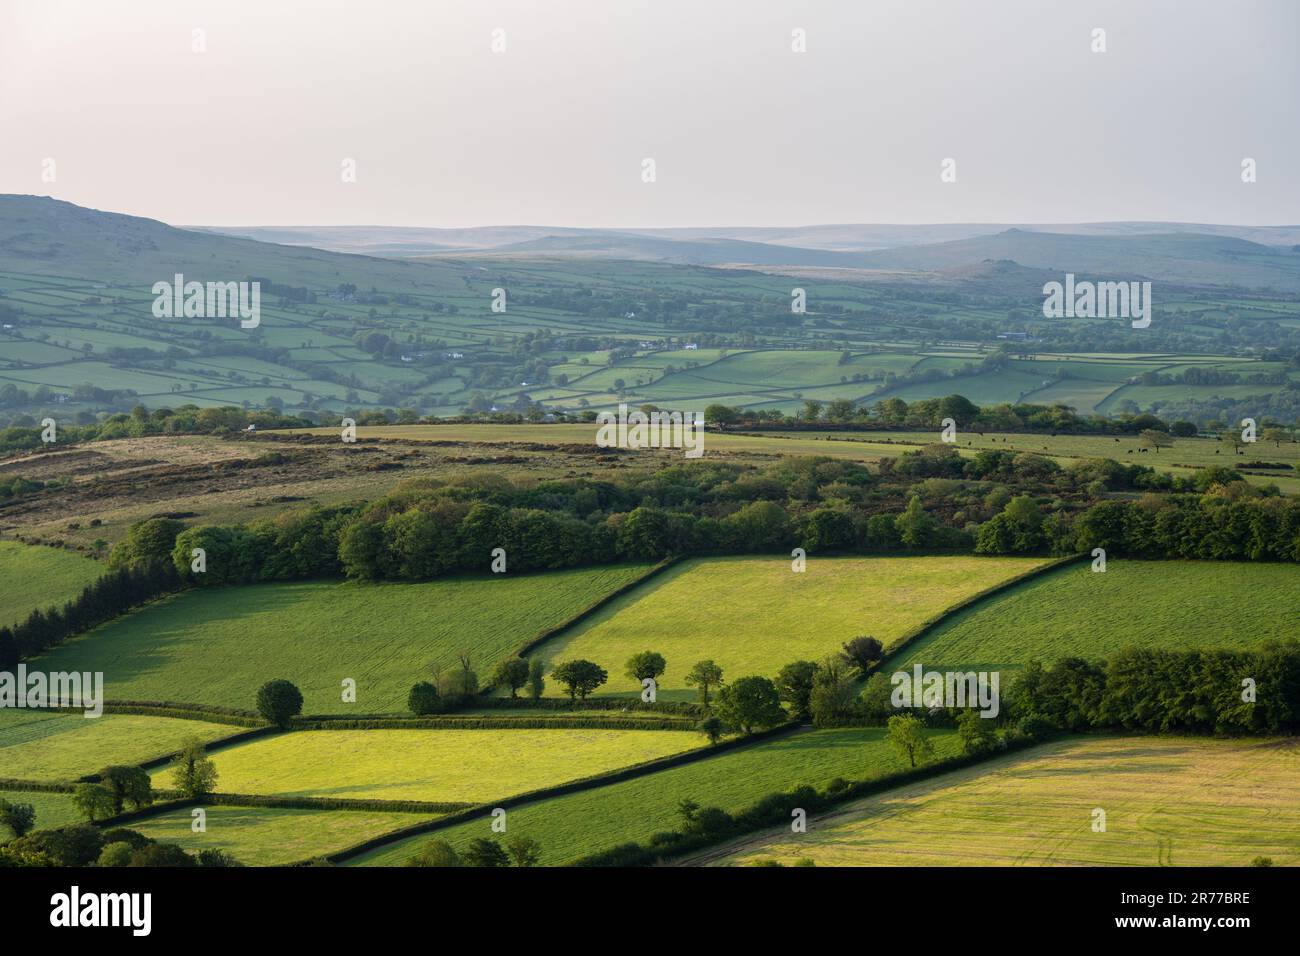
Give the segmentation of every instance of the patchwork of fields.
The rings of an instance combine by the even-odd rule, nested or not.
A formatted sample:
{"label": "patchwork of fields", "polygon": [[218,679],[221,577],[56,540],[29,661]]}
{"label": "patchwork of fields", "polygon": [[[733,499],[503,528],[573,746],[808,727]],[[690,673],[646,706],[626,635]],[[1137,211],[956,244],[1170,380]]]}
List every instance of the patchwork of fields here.
{"label": "patchwork of fields", "polygon": [[[304,731],[264,738],[216,751],[213,757],[219,773],[219,792],[262,795],[474,803],[523,793],[695,749],[705,742],[699,734],[671,731],[580,729],[434,730],[430,729]],[[155,786],[165,786],[170,772],[165,767],[154,772]]]}
{"label": "patchwork of fields", "polygon": [[[602,692],[640,693],[640,682],[624,674],[624,663],[636,652],[652,649],[664,655],[669,667],[658,683],[665,699],[691,699],[697,695],[683,681],[694,662],[709,657],[721,666],[726,679],[755,674],[775,676],[782,666],[797,660],[819,660],[838,651],[842,644],[859,635],[871,635],[887,646],[934,615],[972,595],[1044,564],[1041,559],[964,557],[811,558],[803,573],[793,573],[789,558],[773,556],[690,560],[662,573],[539,648],[535,655],[551,666],[560,661],[578,658],[593,660],[608,670],[611,679]],[[552,682],[547,691],[554,696],[564,691]]]}
{"label": "patchwork of fields", "polygon": [[[507,811],[510,830],[536,839],[542,847],[541,865],[560,865],[632,840],[645,841],[657,832],[675,829],[683,823],[677,806],[684,799],[730,811],[743,809],[770,793],[787,791],[804,785],[822,788],[838,777],[849,780],[872,779],[904,770],[907,765],[887,744],[881,727],[806,731],[760,742],[701,761],[620,783],[532,803]],[[377,849],[348,861],[349,866],[401,866],[428,840],[437,837],[459,846],[488,833],[489,819],[457,825],[434,835],[421,835]],[[938,730],[931,735],[937,757],[958,753],[956,733]]]}
{"label": "patchwork of fields", "polygon": [[[1260,855],[1280,866],[1300,865],[1300,749],[1294,740],[1242,741],[1156,737],[1116,738],[1068,739],[856,802],[809,821],[808,833],[769,832],[686,859],[683,863],[716,862],[737,865],[810,859],[820,866],[1244,866]],[[1093,830],[1095,810],[1104,810],[1104,833]]]}
{"label": "patchwork of fields", "polygon": [[1241,647],[1296,636],[1296,621],[1300,619],[1300,566],[1289,564],[1224,564],[1197,562],[1111,560],[1104,573],[1093,572],[1089,561],[1064,567],[1017,585],[990,601],[981,602],[947,618],[889,666],[905,670],[917,663],[936,669],[1014,672],[1031,659],[1049,663],[1071,655],[1095,660],[1128,646],[1178,649],[1192,647]]}
{"label": "patchwork of fields", "polygon": [[91,719],[78,713],[4,709],[0,713],[0,778],[53,782],[66,782],[115,764],[135,764],[174,752],[186,738],[197,737],[207,742],[237,733],[242,728],[208,722],[110,713]]}
{"label": "patchwork of fields", "polygon": [[[1300,753],[1290,742],[1098,737],[1052,743],[861,800],[813,821],[807,835],[761,834],[688,859],[688,863],[814,860],[819,865],[1241,865],[1260,855],[1294,865],[1300,830]],[[104,670],[109,699],[174,700],[251,709],[256,688],[272,672],[302,687],[308,713],[401,713],[409,685],[469,648],[480,674],[543,630],[555,627],[647,571],[645,564],[511,577],[450,579],[414,585],[301,582],[191,591],[146,607],[39,658],[43,670]],[[660,686],[666,700],[695,698],[681,677],[700,658],[718,661],[727,677],[774,673],[788,661],[824,657],[852,637],[870,633],[887,646],[966,598],[1038,568],[1042,558],[939,557],[813,558],[799,575],[784,556],[691,559],[662,572],[541,645],[534,654],[548,664],[585,656],[611,673],[600,695],[635,693],[622,665],[635,651],[657,649],[670,662]],[[1300,615],[1300,568],[1290,565],[1111,560],[1104,575],[1082,562],[1040,573],[948,616],[888,666],[1016,672],[1027,660],[1104,656],[1122,647],[1244,646],[1293,635]],[[381,800],[480,805],[704,748],[702,734],[680,730],[589,728],[312,730],[270,735],[212,750],[219,792],[264,798]],[[802,729],[622,781],[525,802],[508,810],[510,832],[537,840],[543,865],[559,865],[680,827],[683,799],[735,813],[777,791],[886,777],[909,767],[882,728]],[[242,728],[201,721],[110,713],[92,720],[74,713],[0,711],[0,778],[64,784],[111,764],[136,764],[171,753],[189,736],[215,743]],[[131,824],[144,835],[195,850],[221,848],[249,865],[277,865],[323,856],[437,817],[426,811],[217,805],[206,807],[206,832],[193,833],[189,809],[164,809]],[[394,841],[345,861],[356,866],[401,866],[433,838],[461,849],[493,832],[484,817]],[[40,827],[61,826],[81,819],[69,794],[16,790],[0,796],[35,806]],[[625,714],[573,709],[478,709],[494,717],[603,719]],[[955,730],[927,730],[939,761],[962,752]],[[344,676],[358,680],[358,703],[342,704],[338,688]],[[1089,814],[1097,807],[1107,810],[1107,833],[1092,833]],[[171,787],[171,767],[150,770],[155,787]],[[562,690],[548,679],[548,698]]]}
{"label": "patchwork of fields", "polygon": [[[495,663],[544,630],[563,623],[601,597],[638,578],[647,568],[641,565],[618,565],[537,575],[449,579],[417,584],[363,584],[328,581],[292,582],[184,592],[126,616],[59,647],[39,659],[43,668],[103,671],[108,699],[179,701],[252,710],[257,687],[274,676],[294,681],[305,696],[304,713],[405,713],[408,689],[417,681],[430,679],[434,666],[449,668],[461,651],[470,651],[476,669],[486,678]],[[356,704],[342,703],[342,680],[356,680]]]}

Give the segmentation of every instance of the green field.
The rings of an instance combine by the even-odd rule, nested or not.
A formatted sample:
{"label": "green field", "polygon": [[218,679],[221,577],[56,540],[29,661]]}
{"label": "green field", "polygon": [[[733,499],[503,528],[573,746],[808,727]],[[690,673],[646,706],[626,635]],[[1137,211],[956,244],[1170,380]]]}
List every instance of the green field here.
{"label": "green field", "polygon": [[0,709],[0,778],[60,782],[95,773],[105,766],[116,764],[135,764],[174,752],[187,737],[195,736],[208,741],[238,733],[241,728],[206,722],[137,715],[105,714],[95,719],[64,712]]}
{"label": "green field", "polygon": [[190,853],[213,849],[224,850],[245,865],[277,866],[328,854],[370,838],[433,818],[430,814],[399,813],[352,810],[331,811],[212,805],[205,807],[206,832],[193,833],[190,807],[160,814],[131,823],[131,828],[159,842],[178,844]]}
{"label": "green field", "polygon": [[105,566],[76,552],[0,539],[0,627],[11,626],[26,618],[32,610],[60,606],[79,595],[84,588],[104,573]]}
{"label": "green field", "polygon": [[1048,664],[1068,655],[1098,660],[1126,646],[1166,648],[1249,646],[1270,638],[1294,637],[1300,613],[1300,565],[1271,564],[1112,560],[1104,573],[1093,573],[1090,562],[1070,565],[1018,585],[1008,591],[954,614],[888,666],[902,671],[919,662],[928,668],[986,671],[1016,670],[1032,658]]}
{"label": "green field", "polygon": [[[594,775],[696,748],[706,743],[702,735],[680,731],[642,731],[583,729],[433,730],[429,729],[305,731],[258,739],[213,753],[219,776],[219,792],[315,797],[464,802],[488,801]],[[170,773],[164,768],[154,772],[155,786],[163,786]]]}
{"label": "green field", "polygon": [[[635,579],[646,568],[636,565],[615,566],[540,574],[446,579],[417,584],[366,584],[329,581],[291,582],[185,592],[118,619],[39,658],[40,666],[49,670],[103,671],[108,699],[178,701],[253,709],[258,686],[274,677],[292,680],[303,691],[305,713],[405,713],[407,692],[415,682],[430,678],[432,666],[450,667],[459,652],[468,649],[483,681],[494,663],[543,630],[561,624],[601,596]],[[356,704],[341,703],[343,679],[356,680]]]}
{"label": "green field", "polygon": [[[820,660],[857,635],[872,635],[887,646],[930,617],[969,596],[1043,563],[1039,558],[944,557],[810,558],[804,573],[794,573],[787,557],[710,558],[687,561],[662,573],[538,649],[549,668],[559,661],[581,658],[597,661],[611,676],[601,692],[639,692],[640,682],[626,676],[623,665],[632,654],[649,649],[663,654],[669,665],[658,686],[666,698],[689,698],[695,694],[683,681],[694,661],[711,658],[722,666],[726,680],[753,674],[773,676],[786,664],[798,660]],[[563,687],[548,680],[547,695],[562,695]]]}
{"label": "green field", "polygon": [[[508,832],[527,835],[541,843],[543,865],[559,865],[628,841],[646,841],[653,833],[676,829],[682,823],[676,805],[689,797],[702,805],[737,811],[774,792],[783,792],[805,785],[821,788],[839,776],[848,780],[873,778],[905,770],[907,765],[885,741],[880,727],[806,731],[761,742],[702,761],[596,789],[535,802],[507,811]],[[431,838],[444,839],[459,847],[474,838],[491,836],[486,815],[483,820],[458,825],[438,833],[409,838],[347,861],[350,866],[400,866]],[[955,732],[933,731],[937,758],[954,756],[960,750]]]}
{"label": "green field", "polygon": [[[1247,866],[1256,856],[1268,856],[1279,866],[1300,865],[1300,748],[1294,739],[1266,741],[1143,737],[1074,739],[1041,747],[859,801],[810,821],[806,835],[773,830],[683,861],[747,865],[766,858],[788,864],[809,857],[819,866]],[[1093,809],[1105,811],[1105,832],[1093,832]]]}
{"label": "green field", "polygon": [[[8,791],[0,790],[0,798],[12,803],[32,805],[36,812],[34,829],[52,829],[84,821],[84,815],[75,807],[71,793],[32,791]],[[0,845],[13,836],[12,831],[4,825],[0,825]]]}

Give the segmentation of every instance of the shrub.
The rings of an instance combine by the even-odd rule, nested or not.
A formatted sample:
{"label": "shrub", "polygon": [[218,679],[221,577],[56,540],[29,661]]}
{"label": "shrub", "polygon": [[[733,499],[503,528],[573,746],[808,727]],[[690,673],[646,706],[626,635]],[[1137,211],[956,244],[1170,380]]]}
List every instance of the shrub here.
{"label": "shrub", "polygon": [[296,686],[287,680],[277,679],[266,682],[259,690],[256,699],[256,708],[260,715],[269,722],[282,729],[287,729],[293,717],[301,713],[303,702],[302,694]]}
{"label": "shrub", "polygon": [[412,686],[408,695],[407,705],[412,714],[419,716],[424,716],[438,713],[441,709],[441,702],[438,690],[433,684],[426,681],[421,681]]}

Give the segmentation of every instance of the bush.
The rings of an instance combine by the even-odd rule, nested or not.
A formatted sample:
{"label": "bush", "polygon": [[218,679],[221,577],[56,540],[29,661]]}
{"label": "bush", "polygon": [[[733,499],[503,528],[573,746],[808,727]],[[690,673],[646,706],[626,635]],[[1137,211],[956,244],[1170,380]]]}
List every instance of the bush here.
{"label": "bush", "polygon": [[287,729],[293,717],[301,713],[303,702],[302,694],[296,686],[287,680],[277,679],[268,682],[259,689],[256,700],[256,709],[264,719],[282,729]]}
{"label": "bush", "polygon": [[438,713],[442,708],[442,704],[438,690],[431,682],[423,681],[413,685],[408,695],[407,705],[412,714],[419,716],[424,716]]}
{"label": "bush", "polygon": [[435,839],[426,843],[419,853],[407,860],[405,867],[458,867],[462,866],[461,858],[451,844],[443,840]]}

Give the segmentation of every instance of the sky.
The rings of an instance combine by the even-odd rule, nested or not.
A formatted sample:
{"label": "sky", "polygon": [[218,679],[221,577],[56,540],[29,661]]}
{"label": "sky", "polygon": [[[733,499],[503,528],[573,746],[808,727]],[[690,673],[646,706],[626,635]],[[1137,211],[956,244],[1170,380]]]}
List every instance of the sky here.
{"label": "sky", "polygon": [[[610,228],[857,223],[1171,221],[1264,225],[1300,223],[1300,4],[1293,0],[803,0],[0,0],[0,193],[38,194],[178,224],[464,226],[522,224]],[[1242,182],[1244,159],[1255,162],[1255,182]],[[943,182],[944,160],[954,160],[955,181]]]}

